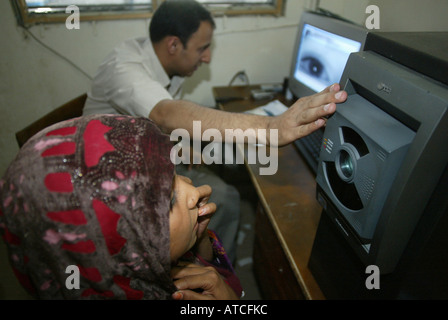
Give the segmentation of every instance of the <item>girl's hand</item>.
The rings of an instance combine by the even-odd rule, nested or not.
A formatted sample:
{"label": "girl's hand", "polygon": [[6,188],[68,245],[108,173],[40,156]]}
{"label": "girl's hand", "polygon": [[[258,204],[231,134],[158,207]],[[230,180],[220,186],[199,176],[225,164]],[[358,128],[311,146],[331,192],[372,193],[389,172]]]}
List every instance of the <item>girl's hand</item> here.
{"label": "girl's hand", "polygon": [[171,275],[173,279],[175,279],[174,283],[178,290],[171,296],[176,300],[231,300],[238,299],[238,297],[233,290],[224,280],[214,267],[206,267],[190,263],[180,263],[177,267],[172,268]]}

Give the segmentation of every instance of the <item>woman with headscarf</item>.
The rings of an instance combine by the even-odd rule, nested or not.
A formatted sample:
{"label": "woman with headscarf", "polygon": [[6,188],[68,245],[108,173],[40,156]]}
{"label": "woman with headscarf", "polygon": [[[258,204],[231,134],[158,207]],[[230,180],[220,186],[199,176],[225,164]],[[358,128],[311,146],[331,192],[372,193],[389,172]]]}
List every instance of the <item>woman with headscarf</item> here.
{"label": "woman with headscarf", "polygon": [[23,146],[0,182],[0,232],[8,248],[10,263],[20,283],[34,297],[43,299],[230,299],[239,297],[242,291],[239,282],[216,235],[206,227],[217,206],[207,202],[212,190],[208,186],[194,187],[189,179],[176,175],[170,157],[171,141],[147,118],[111,115],[95,115],[73,119],[48,127],[34,136]]}

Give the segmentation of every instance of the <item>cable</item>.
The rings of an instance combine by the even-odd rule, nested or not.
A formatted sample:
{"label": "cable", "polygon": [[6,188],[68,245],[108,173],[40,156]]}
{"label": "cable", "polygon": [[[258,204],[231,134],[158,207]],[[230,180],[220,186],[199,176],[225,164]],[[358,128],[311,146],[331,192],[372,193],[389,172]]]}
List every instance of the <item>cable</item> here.
{"label": "cable", "polygon": [[68,63],[73,67],[80,72],[90,80],[94,79],[87,73],[74,63],[66,57],[61,54],[44,43],[40,40],[27,28],[22,26],[22,27],[26,32],[29,35],[37,42],[45,48],[62,59]]}
{"label": "cable", "polygon": [[238,78],[242,80],[243,82],[242,78],[244,77],[247,86],[248,84],[249,86],[249,80],[247,75],[243,69],[242,71],[238,71],[232,78],[228,85],[229,87],[232,86],[233,82]]}

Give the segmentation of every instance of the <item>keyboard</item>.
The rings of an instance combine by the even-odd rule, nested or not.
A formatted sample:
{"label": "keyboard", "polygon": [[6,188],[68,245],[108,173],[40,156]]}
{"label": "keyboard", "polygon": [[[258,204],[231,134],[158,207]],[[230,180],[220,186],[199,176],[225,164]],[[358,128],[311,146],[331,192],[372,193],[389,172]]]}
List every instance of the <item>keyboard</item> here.
{"label": "keyboard", "polygon": [[324,132],[322,128],[309,135],[295,141],[294,140],[294,144],[299,151],[304,157],[307,163],[316,175],[317,170],[320,152]]}

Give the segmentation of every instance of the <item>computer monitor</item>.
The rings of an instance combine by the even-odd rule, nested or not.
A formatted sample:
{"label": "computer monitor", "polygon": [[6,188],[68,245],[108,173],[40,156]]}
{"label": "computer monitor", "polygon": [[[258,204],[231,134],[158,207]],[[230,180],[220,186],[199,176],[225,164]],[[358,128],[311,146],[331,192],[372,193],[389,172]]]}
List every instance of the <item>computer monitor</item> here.
{"label": "computer monitor", "polygon": [[337,18],[312,12],[304,12],[301,17],[298,29],[290,72],[288,87],[291,93],[297,98],[310,95],[320,91],[331,84],[339,82],[350,53],[360,51],[363,49],[366,37],[368,32],[365,28]]}

